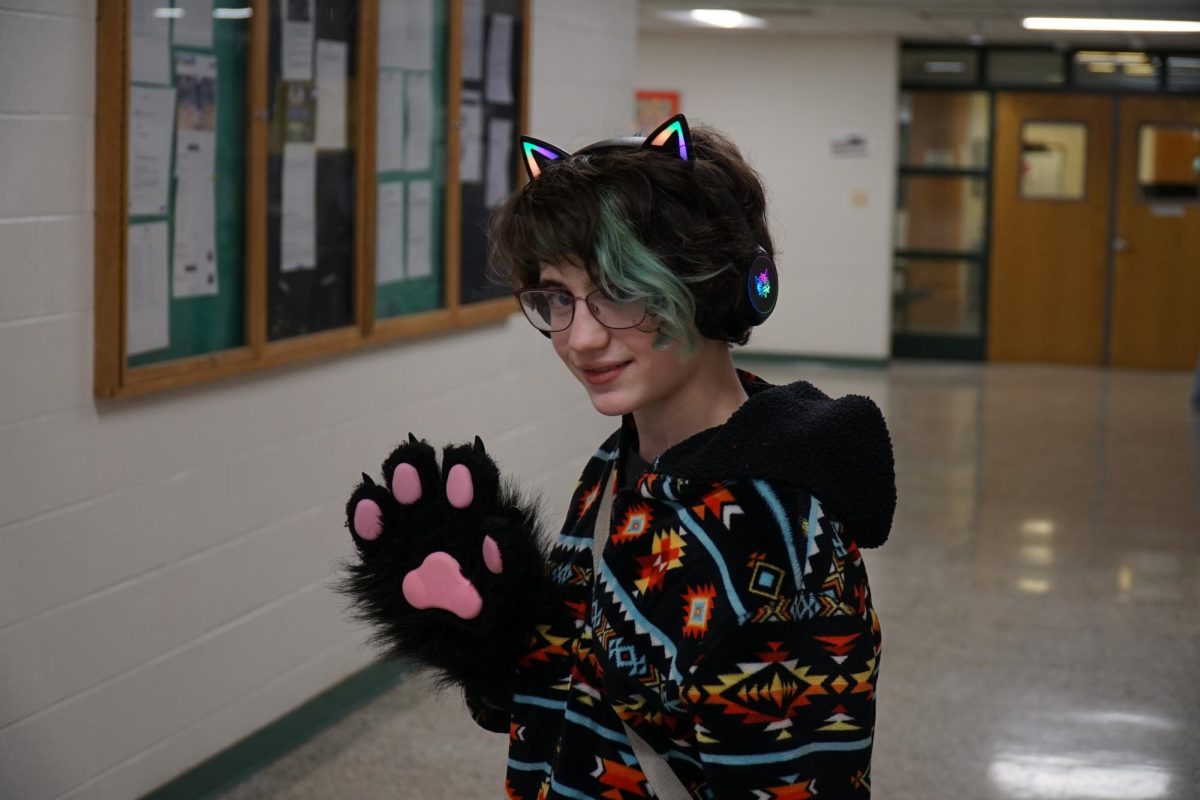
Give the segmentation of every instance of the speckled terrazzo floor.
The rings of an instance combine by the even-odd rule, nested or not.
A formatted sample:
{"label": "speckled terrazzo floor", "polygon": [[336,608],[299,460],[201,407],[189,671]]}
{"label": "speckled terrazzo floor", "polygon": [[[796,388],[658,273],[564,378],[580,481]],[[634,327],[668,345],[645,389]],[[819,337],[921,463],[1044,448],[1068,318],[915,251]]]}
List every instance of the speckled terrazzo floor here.
{"label": "speckled terrazzo floor", "polygon": [[[866,556],[884,635],[873,796],[885,800],[1196,800],[1200,795],[1200,416],[1188,406],[1191,374],[1040,366],[992,366],[902,362],[877,370],[767,364],[747,360],[743,365],[774,383],[808,379],[831,395],[867,394],[885,410],[896,449],[899,503],[891,541]],[[378,698],[220,798],[502,798],[506,739],[476,729],[453,696],[436,697],[422,679],[413,679]]]}

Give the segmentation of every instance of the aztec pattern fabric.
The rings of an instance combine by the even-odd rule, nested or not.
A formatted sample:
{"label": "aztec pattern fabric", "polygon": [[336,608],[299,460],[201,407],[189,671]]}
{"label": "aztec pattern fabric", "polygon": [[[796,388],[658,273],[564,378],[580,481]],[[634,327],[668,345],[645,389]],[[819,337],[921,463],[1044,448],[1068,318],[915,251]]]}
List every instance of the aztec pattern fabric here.
{"label": "aztec pattern fabric", "polygon": [[[804,444],[779,432],[806,429],[808,420],[757,419],[769,401],[805,399],[796,414],[827,413],[832,402],[805,382],[775,388],[743,370],[738,372],[751,398],[727,424],[760,444],[758,467],[719,482],[687,478],[686,463],[694,463],[729,430],[711,429],[664,453],[651,470],[629,483],[619,473],[637,434],[629,416],[585,467],[549,561],[558,594],[554,617],[538,626],[519,662],[510,716],[471,705],[481,726],[510,733],[507,791],[510,800],[554,798],[642,798],[652,796],[622,726],[625,722],[666,759],[694,798],[864,798],[870,795],[870,765],[881,638],[861,553],[847,526],[802,485],[771,474],[776,449]],[[609,481],[613,500],[610,536],[594,575],[591,550],[602,482]],[[891,508],[861,510],[856,518],[885,520],[885,528],[865,532],[873,542],[886,537],[895,503],[894,480],[879,486],[874,501]],[[854,398],[859,430],[883,424],[877,408],[865,398]],[[891,476],[891,450],[882,427],[888,464],[861,467]]]}

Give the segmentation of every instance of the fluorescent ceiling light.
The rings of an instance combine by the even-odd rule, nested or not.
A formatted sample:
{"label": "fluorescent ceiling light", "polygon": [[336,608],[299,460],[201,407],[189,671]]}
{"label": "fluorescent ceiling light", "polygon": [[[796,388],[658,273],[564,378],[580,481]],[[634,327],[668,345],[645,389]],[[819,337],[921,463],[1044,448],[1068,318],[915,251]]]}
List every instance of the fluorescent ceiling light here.
{"label": "fluorescent ceiling light", "polygon": [[750,17],[739,11],[723,9],[694,9],[689,12],[692,19],[703,24],[730,29],[750,26],[755,18]]}
{"label": "fluorescent ceiling light", "polygon": [[1168,33],[1200,33],[1200,21],[1151,20],[1094,18],[1029,17],[1022,20],[1023,28],[1033,30],[1127,32]]}
{"label": "fluorescent ceiling light", "polygon": [[154,17],[161,19],[176,19],[184,17],[184,9],[175,7],[162,7],[154,9]]}
{"label": "fluorescent ceiling light", "polygon": [[213,17],[219,19],[246,19],[251,17],[253,13],[251,7],[243,7],[241,8],[217,8],[213,10]]}

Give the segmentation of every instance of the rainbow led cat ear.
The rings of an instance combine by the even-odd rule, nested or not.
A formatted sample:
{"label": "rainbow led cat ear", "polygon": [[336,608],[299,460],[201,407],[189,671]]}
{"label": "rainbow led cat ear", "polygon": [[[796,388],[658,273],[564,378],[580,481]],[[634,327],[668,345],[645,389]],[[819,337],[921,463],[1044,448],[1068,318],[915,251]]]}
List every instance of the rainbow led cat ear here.
{"label": "rainbow led cat ear", "polygon": [[567,158],[570,154],[546,142],[527,136],[521,136],[520,140],[524,163],[529,177],[532,181],[538,178],[546,164],[560,159]]}
{"label": "rainbow led cat ear", "polygon": [[686,119],[683,114],[677,114],[662,124],[647,136],[642,146],[642,148],[656,150],[669,155],[677,155],[681,160],[688,161],[691,148],[690,133]]}

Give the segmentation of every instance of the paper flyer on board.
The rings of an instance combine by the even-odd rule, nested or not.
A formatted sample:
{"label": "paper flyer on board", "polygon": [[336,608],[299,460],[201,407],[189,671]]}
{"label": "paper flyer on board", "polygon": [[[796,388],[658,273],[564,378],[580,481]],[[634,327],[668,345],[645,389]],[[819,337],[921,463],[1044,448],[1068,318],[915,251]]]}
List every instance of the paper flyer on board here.
{"label": "paper flyer on board", "polygon": [[486,207],[491,208],[501,203],[512,189],[511,166],[511,150],[513,131],[513,124],[511,120],[499,118],[492,118],[488,125],[487,162],[484,203]]}
{"label": "paper flyer on board", "polygon": [[409,183],[406,234],[406,272],[408,279],[432,276],[432,238],[433,194],[432,182],[425,180],[414,180]]}
{"label": "paper flyer on board", "polygon": [[180,52],[176,54],[176,81],[177,93],[175,170],[176,184],[172,265],[172,297],[179,298],[218,294],[215,234],[215,164],[217,60],[214,56]]}
{"label": "paper flyer on board", "polygon": [[169,346],[168,256],[167,251],[167,222],[131,225],[128,230],[126,274],[126,354],[131,356]]}
{"label": "paper flyer on board", "polygon": [[210,49],[213,45],[213,0],[173,0],[178,13],[173,22],[173,36],[175,45]]}
{"label": "paper flyer on board", "polygon": [[286,81],[305,81],[313,79],[314,34],[315,15],[314,10],[314,0],[284,0],[285,14],[282,20],[282,45],[281,49],[282,67],[282,79]]}
{"label": "paper flyer on board", "polygon": [[130,30],[130,49],[129,62],[131,82],[171,85],[170,40],[170,19],[157,13],[164,4],[161,0],[131,0],[129,8]]}
{"label": "paper flyer on board", "polygon": [[510,15],[498,13],[492,16],[488,35],[487,46],[485,94],[487,102],[501,104],[513,104],[512,81],[512,57],[514,18]]}
{"label": "paper flyer on board", "polygon": [[460,157],[459,174],[460,182],[467,184],[478,184],[483,182],[483,162],[484,158],[483,141],[483,107],[478,103],[463,102],[460,109]]}
{"label": "paper flyer on board", "polygon": [[397,181],[379,184],[377,190],[376,246],[375,265],[375,283],[380,285],[403,280],[405,276],[403,259],[404,223],[404,182]]}
{"label": "paper flyer on board", "polygon": [[284,145],[281,182],[281,217],[280,270],[286,272],[316,268],[316,150],[312,143],[289,142]]}
{"label": "paper flyer on board", "polygon": [[480,81],[484,74],[484,45],[485,27],[484,0],[463,0],[463,57],[462,68],[464,81]]}
{"label": "paper flyer on board", "polygon": [[377,93],[376,172],[400,171],[404,169],[404,139],[403,124],[404,102],[404,72],[392,70],[381,70],[378,74]]}
{"label": "paper flyer on board", "polygon": [[430,169],[432,158],[432,141],[434,108],[432,78],[429,73],[417,72],[408,74],[406,84],[406,133],[404,167],[407,171],[420,172]]}
{"label": "paper flyer on board", "polygon": [[132,86],[130,90],[128,183],[128,212],[131,216],[167,214],[169,200],[171,147],[173,132],[173,118],[175,111],[175,89],[170,87],[150,87]]}
{"label": "paper flyer on board", "polygon": [[316,46],[316,129],[315,138],[317,147],[321,149],[345,149],[347,124],[348,46],[346,42],[318,39]]}

